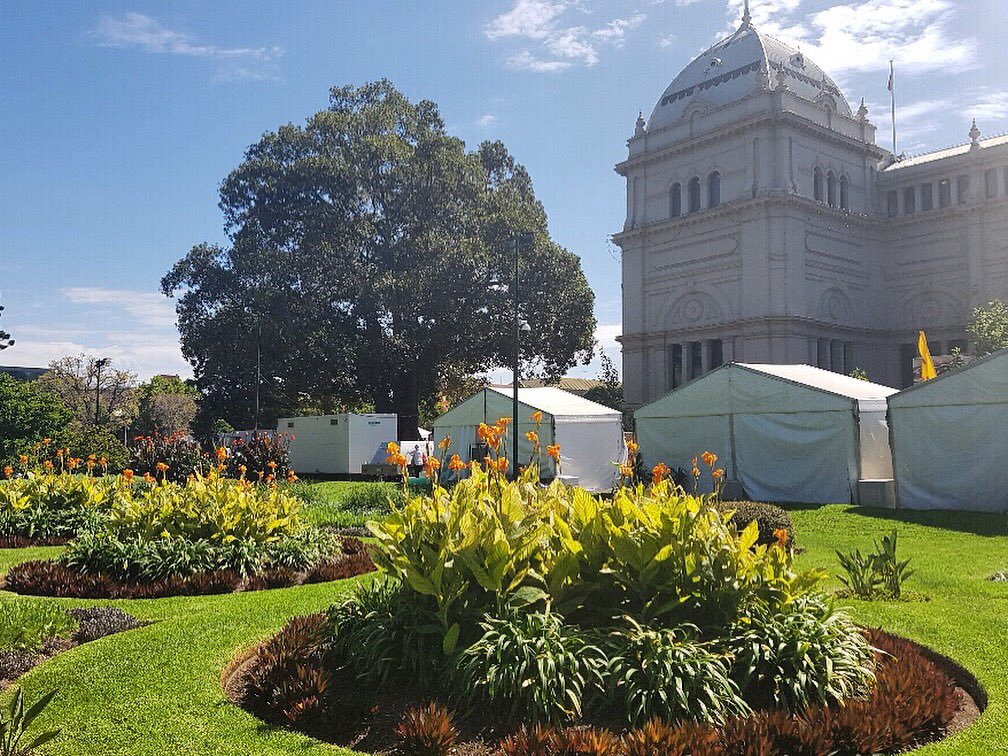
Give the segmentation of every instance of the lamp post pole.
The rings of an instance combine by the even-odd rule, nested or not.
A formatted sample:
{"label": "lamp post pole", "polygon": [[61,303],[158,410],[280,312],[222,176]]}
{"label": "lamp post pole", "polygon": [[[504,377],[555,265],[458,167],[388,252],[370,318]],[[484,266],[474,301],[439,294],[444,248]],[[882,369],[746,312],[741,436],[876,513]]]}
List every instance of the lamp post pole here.
{"label": "lamp post pole", "polygon": [[513,309],[513,325],[514,331],[513,338],[512,423],[512,458],[511,462],[514,478],[518,477],[518,464],[520,425],[519,418],[520,348],[521,320],[519,310],[519,255],[521,248],[530,249],[533,241],[533,234],[529,232],[519,232],[513,236],[514,264]]}
{"label": "lamp post pole", "polygon": [[101,358],[95,361],[96,369],[96,399],[95,416],[94,423],[96,427],[100,421],[100,381],[102,368],[109,364],[110,360],[109,358]]}

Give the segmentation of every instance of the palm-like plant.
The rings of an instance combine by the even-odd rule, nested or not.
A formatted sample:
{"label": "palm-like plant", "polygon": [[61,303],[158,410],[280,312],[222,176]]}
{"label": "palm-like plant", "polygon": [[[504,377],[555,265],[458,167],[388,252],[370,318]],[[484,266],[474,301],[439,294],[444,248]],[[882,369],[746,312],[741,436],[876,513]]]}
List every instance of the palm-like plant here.
{"label": "palm-like plant", "polygon": [[56,695],[56,690],[51,691],[26,709],[23,692],[20,688],[16,688],[7,713],[0,713],[0,756],[29,756],[39,747],[57,737],[61,733],[59,729],[42,732],[26,745],[22,745],[22,741],[28,728],[49,704]]}

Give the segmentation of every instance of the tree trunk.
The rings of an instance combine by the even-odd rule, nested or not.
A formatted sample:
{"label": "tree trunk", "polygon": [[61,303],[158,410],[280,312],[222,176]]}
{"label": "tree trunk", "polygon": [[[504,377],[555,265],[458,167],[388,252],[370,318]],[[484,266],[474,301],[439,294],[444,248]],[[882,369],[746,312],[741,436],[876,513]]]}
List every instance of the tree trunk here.
{"label": "tree trunk", "polygon": [[419,402],[419,383],[417,374],[410,372],[403,375],[394,389],[394,398],[395,410],[398,415],[398,435],[400,440],[416,440],[420,438],[418,426],[419,416],[418,408]]}

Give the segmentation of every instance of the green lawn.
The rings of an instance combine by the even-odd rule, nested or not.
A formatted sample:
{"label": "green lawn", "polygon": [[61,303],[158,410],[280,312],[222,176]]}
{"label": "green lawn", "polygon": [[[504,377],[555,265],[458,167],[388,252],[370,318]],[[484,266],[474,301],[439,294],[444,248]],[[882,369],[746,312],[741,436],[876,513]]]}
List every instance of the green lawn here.
{"label": "green lawn", "polygon": [[[63,726],[64,733],[47,753],[145,756],[157,754],[338,754],[347,752],[294,734],[265,727],[223,699],[219,672],[236,651],[277,630],[288,617],[321,609],[344,596],[349,582],[220,596],[113,602],[141,618],[155,620],[155,624],[78,647],[33,670],[20,681],[34,695],[57,686],[62,691],[42,725]],[[869,548],[873,539],[898,526],[901,553],[914,558],[910,589],[931,595],[931,602],[876,603],[848,602],[857,619],[916,639],[960,661],[977,675],[990,694],[990,708],[973,727],[953,738],[918,751],[922,754],[1008,754],[1008,584],[984,580],[993,571],[1008,568],[1008,520],[1004,516],[904,514],[855,510],[845,506],[793,510],[797,539],[806,550],[797,560],[800,567],[820,566],[835,575],[839,567],[833,549]],[[20,560],[54,555],[59,549],[0,550],[0,572]],[[343,484],[320,484],[333,493]],[[66,601],[77,605],[107,602]],[[328,518],[317,509],[318,522]]]}

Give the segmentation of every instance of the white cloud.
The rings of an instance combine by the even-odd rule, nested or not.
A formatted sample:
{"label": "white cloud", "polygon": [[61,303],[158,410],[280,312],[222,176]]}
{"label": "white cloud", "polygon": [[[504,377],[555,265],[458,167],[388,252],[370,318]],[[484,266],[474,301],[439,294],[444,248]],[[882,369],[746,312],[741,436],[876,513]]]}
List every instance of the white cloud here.
{"label": "white cloud", "polygon": [[188,377],[193,372],[182,356],[172,301],[157,292],[87,287],[72,287],[62,290],[65,303],[58,307],[59,313],[40,322],[17,324],[15,345],[2,353],[5,362],[28,366],[44,366],[62,357],[81,353],[112,358],[117,367],[135,372],[142,380],[159,373],[175,373]]}
{"label": "white cloud", "polygon": [[646,17],[643,13],[636,12],[626,17],[612,19],[601,25],[592,27],[578,23],[569,23],[568,14],[572,9],[587,16],[588,12],[578,0],[515,0],[511,9],[491,20],[484,29],[486,36],[493,41],[511,38],[524,40],[526,46],[505,58],[507,67],[537,72],[555,72],[578,66],[591,67],[597,64],[603,47],[620,49],[623,45],[628,31],[642,24]]}
{"label": "white cloud", "polygon": [[965,100],[965,104],[961,110],[965,115],[976,119],[980,122],[1002,120],[1008,117],[1008,91],[993,91],[986,88],[982,88],[967,94]]}
{"label": "white cloud", "polygon": [[70,287],[63,291],[68,301],[75,304],[83,304],[105,306],[115,310],[125,311],[139,323],[155,327],[174,328],[176,321],[176,314],[172,302],[160,293],[92,287]]}
{"label": "white cloud", "polygon": [[134,12],[127,12],[118,16],[104,16],[86,36],[97,46],[124,49],[132,49],[151,54],[175,55],[213,60],[216,67],[215,78],[232,80],[245,79],[258,80],[277,79],[276,62],[284,53],[281,47],[229,47],[200,43],[188,33],[167,28],[150,16]]}
{"label": "white cloud", "polygon": [[[839,74],[850,72],[885,71],[891,59],[896,61],[898,77],[902,70],[916,74],[938,70],[969,68],[976,65],[976,43],[972,38],[955,36],[949,24],[957,5],[949,0],[861,0],[857,2],[840,3],[812,13],[800,10],[801,0],[761,0],[751,5],[754,24],[760,29],[789,42],[798,44],[826,71]],[[734,27],[741,16],[742,0],[728,0],[729,24]]]}
{"label": "white cloud", "polygon": [[477,125],[483,128],[487,128],[491,126],[498,121],[498,117],[492,114],[483,114],[477,121]]}

